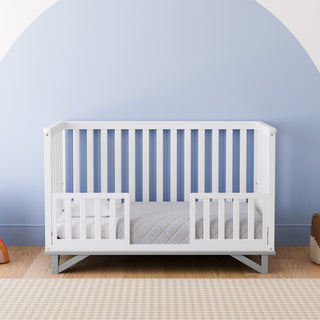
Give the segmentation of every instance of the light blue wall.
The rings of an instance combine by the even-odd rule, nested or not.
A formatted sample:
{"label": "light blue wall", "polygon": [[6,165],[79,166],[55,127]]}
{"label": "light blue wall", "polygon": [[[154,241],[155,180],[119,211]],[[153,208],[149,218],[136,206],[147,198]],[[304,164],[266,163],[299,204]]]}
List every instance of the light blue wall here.
{"label": "light blue wall", "polygon": [[56,121],[69,120],[263,120],[278,128],[277,145],[276,206],[277,244],[306,244],[311,215],[320,208],[320,149],[319,130],[320,108],[320,75],[299,43],[278,20],[253,0],[162,0],[113,0],[60,0],[27,29],[0,64],[0,108],[1,113],[0,138],[0,235],[11,244],[41,243],[44,222],[43,143],[42,128]]}

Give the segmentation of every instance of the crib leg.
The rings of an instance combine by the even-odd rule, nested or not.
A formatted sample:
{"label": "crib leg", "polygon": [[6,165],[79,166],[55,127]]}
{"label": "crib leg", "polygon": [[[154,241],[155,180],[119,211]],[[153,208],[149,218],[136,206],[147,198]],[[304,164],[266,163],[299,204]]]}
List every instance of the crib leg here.
{"label": "crib leg", "polygon": [[268,272],[268,255],[261,255],[261,264],[259,264],[244,256],[240,255],[238,256],[232,255],[232,257],[248,266],[258,272],[263,274],[267,274]]}
{"label": "crib leg", "polygon": [[60,256],[58,255],[52,255],[51,259],[52,261],[52,274],[58,274],[59,272],[59,264]]}
{"label": "crib leg", "polygon": [[89,256],[75,256],[66,261],[59,265],[60,257],[60,255],[52,255],[52,272],[53,274],[57,274],[62,272],[79,262],[83,260]]}

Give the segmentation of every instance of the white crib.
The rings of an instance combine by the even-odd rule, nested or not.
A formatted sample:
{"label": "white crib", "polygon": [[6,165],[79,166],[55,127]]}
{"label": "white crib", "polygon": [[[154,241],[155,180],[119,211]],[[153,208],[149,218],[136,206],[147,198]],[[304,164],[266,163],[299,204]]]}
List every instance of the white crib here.
{"label": "white crib", "polygon": [[[59,273],[90,255],[168,254],[215,255],[230,255],[259,272],[268,273],[268,255],[274,254],[274,226],[275,170],[275,143],[276,129],[262,122],[250,121],[123,121],[95,122],[69,121],[58,123],[44,129],[45,139],[45,254],[52,255],[52,273]],[[76,255],[65,263],[59,264],[60,255]],[[261,255],[260,265],[244,255]]]}

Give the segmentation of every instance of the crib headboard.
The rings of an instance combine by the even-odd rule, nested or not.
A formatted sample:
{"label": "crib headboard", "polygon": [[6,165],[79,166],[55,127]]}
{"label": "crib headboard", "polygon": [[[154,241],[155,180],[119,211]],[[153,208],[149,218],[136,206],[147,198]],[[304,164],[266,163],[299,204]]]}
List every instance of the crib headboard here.
{"label": "crib headboard", "polygon": [[276,129],[262,122],[250,121],[115,121],[96,122],[70,121],[59,123],[45,129],[47,162],[45,167],[51,167],[46,172],[47,178],[51,177],[52,192],[129,192],[131,201],[184,201],[189,199],[190,192],[261,192],[268,192],[275,182],[270,181],[273,169],[270,165],[274,151],[274,143],[270,143],[270,138],[275,135]]}

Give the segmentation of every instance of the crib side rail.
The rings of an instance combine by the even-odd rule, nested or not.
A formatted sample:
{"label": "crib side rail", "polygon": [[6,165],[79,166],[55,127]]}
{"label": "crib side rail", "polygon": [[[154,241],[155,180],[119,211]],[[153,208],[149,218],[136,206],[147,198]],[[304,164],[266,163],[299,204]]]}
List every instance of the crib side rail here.
{"label": "crib side rail", "polygon": [[[234,240],[238,241],[247,240],[253,244],[256,240],[263,241],[267,247],[268,245],[268,250],[274,250],[273,245],[273,241],[269,240],[270,219],[272,214],[270,207],[271,196],[267,193],[192,193],[190,196],[190,243],[193,244],[202,241],[206,242],[215,241],[225,241]],[[217,224],[218,230],[218,235],[216,239],[211,238],[210,232],[211,228],[211,220],[210,204],[215,203],[218,209],[218,220]],[[241,238],[240,231],[240,225],[241,221],[240,212],[240,207],[241,203],[245,202],[247,206],[247,214],[245,218],[247,222],[247,236],[245,239]],[[196,217],[197,211],[195,206],[202,202],[203,236],[201,239],[197,238],[196,231]],[[226,210],[225,210],[227,202],[232,206],[232,239],[227,239],[226,236]],[[258,240],[255,236],[255,214],[257,208],[262,216],[262,236]]]}
{"label": "crib side rail", "polygon": [[102,240],[101,227],[102,212],[101,205],[101,201],[107,201],[109,204],[108,216],[109,224],[109,235],[106,241],[120,241],[117,237],[117,217],[119,214],[119,208],[118,204],[123,203],[123,209],[124,215],[123,219],[124,223],[123,230],[123,238],[122,240],[128,244],[130,243],[130,202],[128,193],[52,193],[52,243],[59,241],[57,234],[57,216],[59,213],[59,208],[63,207],[64,221],[64,241],[74,241],[72,234],[72,219],[74,219],[72,208],[72,203],[77,200],[79,204],[80,236],[79,240],[88,240],[87,229],[87,225],[88,213],[87,209],[88,201],[90,200],[94,202],[94,215],[91,217],[94,222],[94,238],[89,240]]}

